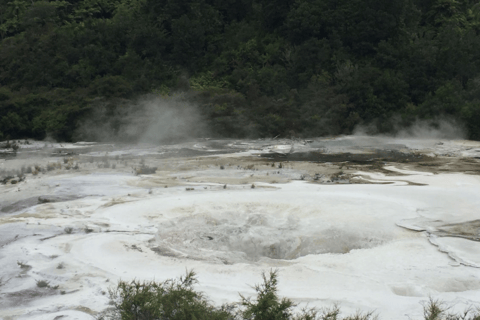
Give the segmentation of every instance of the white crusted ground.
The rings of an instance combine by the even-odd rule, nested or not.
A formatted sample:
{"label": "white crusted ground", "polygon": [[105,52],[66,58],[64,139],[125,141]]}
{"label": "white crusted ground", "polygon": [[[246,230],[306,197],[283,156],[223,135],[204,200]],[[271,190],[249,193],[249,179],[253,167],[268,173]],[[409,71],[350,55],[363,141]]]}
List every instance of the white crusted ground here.
{"label": "white crusted ground", "polygon": [[[68,196],[74,195],[79,198],[68,201],[39,204],[16,212],[0,213],[0,303],[0,316],[4,319],[53,319],[61,315],[69,319],[90,319],[108,306],[107,290],[119,280],[142,279],[164,280],[182,275],[186,269],[195,269],[201,284],[197,287],[218,304],[239,301],[238,293],[249,296],[254,293],[250,285],[260,282],[261,271],[278,268],[280,273],[280,294],[309,307],[323,307],[338,304],[346,314],[359,310],[376,311],[382,319],[421,319],[422,305],[430,296],[453,303],[458,311],[480,300],[480,242],[473,239],[480,231],[467,222],[478,219],[480,212],[480,176],[461,173],[434,174],[409,169],[394,163],[385,164],[383,172],[359,171],[355,175],[380,184],[318,184],[300,180],[283,183],[280,178],[274,183],[262,181],[251,184],[224,184],[222,177],[241,174],[234,170],[237,153],[227,169],[215,167],[177,170],[162,169],[162,182],[157,181],[159,175],[135,176],[128,169],[100,170],[87,163],[78,171],[57,170],[35,176],[27,174],[25,183],[0,185],[0,202],[4,204],[45,195]],[[439,147],[456,146],[448,151],[456,157],[477,151],[463,142],[445,142]],[[166,175],[183,182],[164,187]],[[39,280],[48,280],[50,288],[37,288]],[[172,160],[178,166],[191,158]],[[428,152],[435,151],[435,143],[428,143]],[[201,183],[190,177],[204,177]],[[457,236],[444,237],[447,231]],[[10,159],[3,163],[13,166]]]}

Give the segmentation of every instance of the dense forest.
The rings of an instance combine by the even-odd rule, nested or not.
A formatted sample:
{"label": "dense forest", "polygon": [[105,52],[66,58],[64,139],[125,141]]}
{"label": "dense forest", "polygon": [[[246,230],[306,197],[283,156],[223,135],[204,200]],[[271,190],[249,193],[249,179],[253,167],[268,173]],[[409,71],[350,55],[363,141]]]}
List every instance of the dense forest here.
{"label": "dense forest", "polygon": [[0,139],[31,138],[42,139],[48,135],[60,140],[75,140],[78,123],[100,108],[108,111],[97,119],[101,125],[120,109],[135,105],[138,98],[150,95],[167,97],[183,92],[183,99],[196,105],[212,136],[236,137],[261,136],[314,136],[350,133],[358,123],[386,133],[419,119],[434,120],[445,117],[464,124],[470,139],[480,140],[480,3],[476,0],[118,0],[1,0],[0,8]]}

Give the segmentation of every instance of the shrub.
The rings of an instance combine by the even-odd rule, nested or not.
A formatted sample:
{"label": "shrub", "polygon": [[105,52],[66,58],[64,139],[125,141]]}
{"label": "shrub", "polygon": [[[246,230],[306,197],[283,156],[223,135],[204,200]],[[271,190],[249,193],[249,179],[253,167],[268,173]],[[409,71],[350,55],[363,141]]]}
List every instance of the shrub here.
{"label": "shrub", "polygon": [[49,287],[49,282],[45,280],[36,280],[36,283],[37,287],[41,288],[45,288]]}
{"label": "shrub", "polygon": [[146,174],[155,174],[157,169],[157,167],[150,167],[143,164],[142,165],[140,168],[136,168],[135,170],[135,174],[137,175]]}
{"label": "shrub", "polygon": [[17,261],[17,265],[21,268],[23,269],[27,269],[31,268],[31,266],[22,261]]}
{"label": "shrub", "polygon": [[[194,290],[193,286],[198,282],[193,271],[187,271],[185,276],[175,280],[168,280],[164,282],[145,281],[141,282],[136,280],[130,282],[120,281],[116,287],[109,290],[111,309],[104,312],[97,317],[98,320],[187,320],[199,319],[258,320],[374,320],[379,318],[372,312],[363,313],[359,312],[352,315],[342,316],[340,308],[336,305],[330,308],[318,309],[304,309],[299,312],[293,311],[296,306],[290,299],[278,297],[278,271],[272,269],[268,274],[262,273],[263,282],[254,286],[257,296],[253,299],[240,295],[240,303],[214,307],[203,294]],[[448,309],[445,304],[436,300],[431,299],[424,305],[424,320],[480,320],[480,310],[473,311],[471,308],[460,314],[447,313]]]}
{"label": "shrub", "polygon": [[480,320],[480,309],[474,310],[470,308],[466,309],[463,313],[455,314],[447,312],[449,308],[444,302],[430,298],[428,302],[424,306],[424,319],[427,320]]}
{"label": "shrub", "polygon": [[277,294],[277,290],[278,276],[277,271],[270,271],[268,277],[264,272],[262,275],[263,283],[255,286],[257,294],[256,300],[252,302],[252,300],[241,295],[241,304],[244,308],[242,311],[242,315],[244,319],[256,319],[261,320],[274,319],[278,320],[287,319],[292,319],[293,314],[292,310],[295,306],[291,300],[284,298],[280,300]]}
{"label": "shrub", "polygon": [[113,305],[113,309],[101,315],[98,319],[169,319],[173,320],[196,319],[231,319],[231,315],[226,309],[213,307],[202,294],[193,290],[193,285],[197,282],[194,271],[187,271],[185,276],[175,280],[169,280],[159,283],[152,281],[146,281],[142,282],[135,280],[128,282],[120,281],[115,289],[109,291],[110,298]]}

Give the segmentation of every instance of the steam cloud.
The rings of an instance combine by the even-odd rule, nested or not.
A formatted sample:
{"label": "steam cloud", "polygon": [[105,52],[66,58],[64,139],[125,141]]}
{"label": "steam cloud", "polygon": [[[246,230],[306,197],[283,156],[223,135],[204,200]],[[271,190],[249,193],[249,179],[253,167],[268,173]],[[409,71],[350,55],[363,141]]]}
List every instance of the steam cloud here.
{"label": "steam cloud", "polygon": [[[462,124],[453,119],[441,118],[437,118],[432,120],[421,120],[417,119],[414,123],[407,127],[401,127],[397,118],[392,121],[394,134],[386,135],[384,136],[391,136],[397,138],[420,139],[444,139],[448,140],[465,139],[467,135],[465,130]],[[368,126],[360,125],[355,128],[353,134],[356,135],[379,135],[373,126]]]}
{"label": "steam cloud", "polygon": [[[198,107],[186,99],[182,94],[166,97],[162,96],[147,95],[135,101],[127,100],[106,101],[98,100],[95,104],[93,114],[82,122],[79,126],[74,137],[77,141],[81,140],[111,142],[143,143],[177,142],[191,138],[198,138],[209,134],[205,120],[202,116]],[[368,125],[357,125],[353,131],[354,135],[382,136],[396,138],[419,139],[465,139],[467,135],[463,125],[455,120],[441,117],[431,120],[417,120],[407,127],[402,125],[400,118],[394,118],[389,121],[392,126],[391,134],[379,134],[374,124]]]}
{"label": "steam cloud", "polygon": [[152,143],[172,141],[179,141],[194,137],[199,137],[206,134],[206,126],[196,106],[189,102],[181,95],[166,97],[146,96],[134,102],[124,100],[112,102],[97,102],[92,116],[82,122],[76,133],[77,140],[130,142],[148,142]]}

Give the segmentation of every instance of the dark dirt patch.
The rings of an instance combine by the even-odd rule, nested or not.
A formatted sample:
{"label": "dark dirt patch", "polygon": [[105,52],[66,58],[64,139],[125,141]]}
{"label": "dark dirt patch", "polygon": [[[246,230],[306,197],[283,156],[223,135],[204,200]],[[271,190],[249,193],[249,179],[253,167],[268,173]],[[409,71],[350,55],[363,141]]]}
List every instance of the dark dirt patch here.
{"label": "dark dirt patch", "polygon": [[50,288],[39,288],[37,289],[28,289],[15,292],[7,293],[0,295],[0,308],[9,308],[28,304],[34,300],[38,299],[45,296],[54,295],[57,293],[57,290]]}
{"label": "dark dirt patch", "polygon": [[178,254],[174,253],[174,252],[167,248],[161,247],[152,247],[151,250],[158,254],[162,256],[171,257],[177,257]]}
{"label": "dark dirt patch", "polygon": [[335,163],[349,163],[365,165],[371,165],[376,162],[397,162],[404,163],[426,161],[430,158],[421,154],[409,153],[405,153],[393,150],[376,150],[371,153],[340,153],[334,154],[319,152],[317,151],[301,153],[294,153],[282,155],[278,154],[263,154],[260,156],[277,161],[299,161],[318,162],[322,163],[326,162]]}
{"label": "dark dirt patch", "polygon": [[45,203],[64,202],[78,199],[82,198],[76,195],[64,196],[46,195],[42,195],[44,196],[26,198],[12,203],[6,204],[0,204],[1,210],[0,208],[0,213],[9,214],[21,211],[28,208],[32,207],[36,205]]}
{"label": "dark dirt patch", "polygon": [[318,163],[329,163],[345,165],[351,169],[365,170],[381,172],[387,175],[401,175],[401,173],[389,171],[383,168],[387,164],[401,164],[404,168],[416,171],[429,172],[433,173],[460,172],[469,174],[480,175],[480,160],[472,158],[436,157],[432,157],[419,153],[406,153],[393,150],[376,150],[372,153],[361,153],[357,154],[349,153],[342,153],[332,154],[315,151],[316,152],[295,153],[283,155],[277,154],[262,154],[260,157],[279,162],[293,161],[304,161]]}
{"label": "dark dirt patch", "polygon": [[469,158],[462,158],[440,157],[430,158],[428,160],[415,163],[411,163],[406,166],[416,170],[426,172],[430,172],[435,174],[439,173],[458,172],[466,173],[467,174],[480,175],[480,160]]}
{"label": "dark dirt patch", "polygon": [[7,214],[17,212],[39,204],[38,199],[38,197],[32,197],[25,199],[12,203],[4,205],[1,205],[0,213],[5,213]]}
{"label": "dark dirt patch", "polygon": [[198,156],[213,155],[226,154],[238,152],[243,151],[240,149],[226,149],[215,151],[211,151],[201,150],[186,148],[182,148],[176,151],[166,153],[159,156],[160,158],[185,157],[193,157]]}
{"label": "dark dirt patch", "polygon": [[438,231],[435,234],[442,237],[459,237],[474,241],[480,241],[480,220],[472,220],[474,221],[469,221],[461,223],[448,224],[438,227]]}
{"label": "dark dirt patch", "polygon": [[79,199],[82,197],[75,195],[56,196],[54,195],[45,195],[43,196],[39,196],[38,198],[38,202],[41,203],[45,203],[64,202]]}

